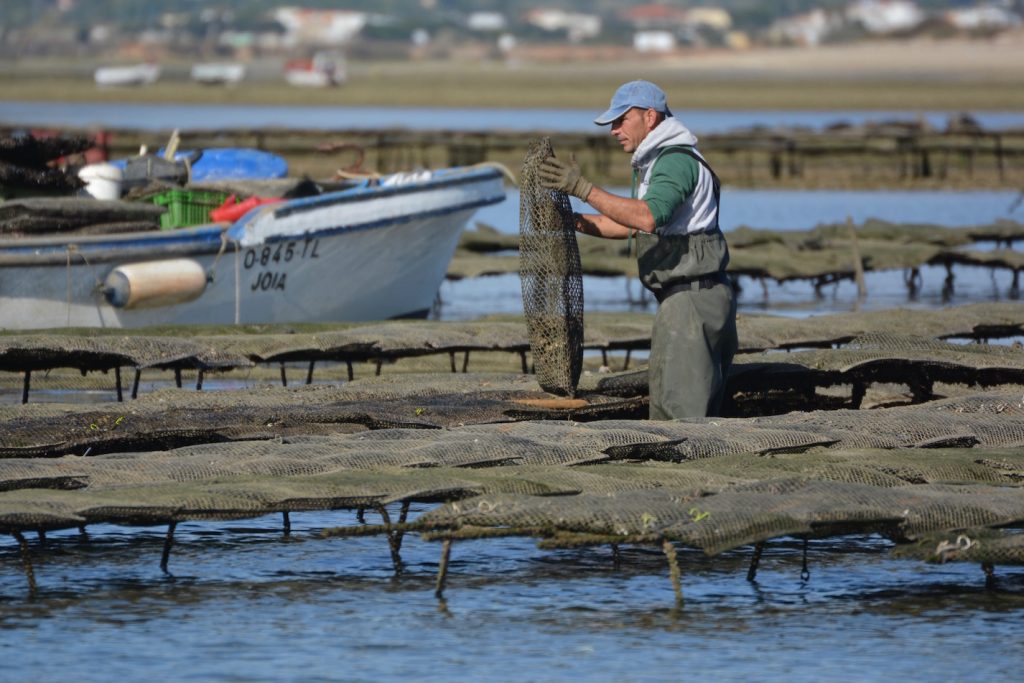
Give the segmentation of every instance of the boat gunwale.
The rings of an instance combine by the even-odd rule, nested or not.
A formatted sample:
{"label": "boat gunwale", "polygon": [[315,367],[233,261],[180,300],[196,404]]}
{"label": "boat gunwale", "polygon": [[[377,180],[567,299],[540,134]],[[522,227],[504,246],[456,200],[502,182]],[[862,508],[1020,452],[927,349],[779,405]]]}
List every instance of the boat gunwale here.
{"label": "boat gunwale", "polygon": [[[58,235],[43,237],[0,239],[0,266],[68,265],[69,257],[88,253],[90,263],[106,262],[145,255],[201,255],[218,252],[231,229],[243,230],[250,220],[268,207],[256,207],[234,223],[214,223],[178,229],[104,235]],[[307,211],[360,200],[441,189],[449,186],[491,180],[502,175],[495,169],[478,169],[453,177],[432,178],[426,181],[391,187],[361,186],[289,202],[289,210],[280,217],[300,211]],[[305,238],[327,236],[347,232],[376,229],[396,224],[409,222],[425,216],[432,217],[498,203],[504,199],[504,193],[427,212],[410,213],[355,225],[336,226],[289,235],[271,235],[258,243],[264,244],[289,241],[299,237]],[[275,208],[273,217],[277,218],[282,208]],[[228,242],[239,242],[233,236]],[[83,250],[74,249],[81,246],[89,247]]]}

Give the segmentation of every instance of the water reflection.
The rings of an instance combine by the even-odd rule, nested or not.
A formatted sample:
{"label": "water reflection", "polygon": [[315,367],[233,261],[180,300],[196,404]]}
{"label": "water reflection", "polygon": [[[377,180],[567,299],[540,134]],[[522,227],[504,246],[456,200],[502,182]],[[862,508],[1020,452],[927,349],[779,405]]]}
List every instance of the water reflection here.
{"label": "water reflection", "polygon": [[381,538],[320,539],[318,529],[356,520],[348,513],[308,513],[294,516],[292,538],[282,536],[279,515],[243,522],[183,524],[172,560],[176,581],[161,576],[157,567],[163,530],[98,526],[85,542],[72,533],[51,534],[46,553],[35,547],[42,591],[37,602],[25,602],[12,544],[0,545],[0,623],[6,646],[19,652],[17,671],[47,677],[71,670],[82,680],[107,680],[112,673],[132,677],[142,657],[150,674],[176,681],[187,676],[228,680],[275,680],[303,671],[302,679],[393,680],[400,671],[416,680],[449,680],[456,670],[484,680],[553,680],[572,675],[588,681],[675,680],[681,670],[699,680],[876,680],[859,674],[869,662],[885,662],[885,680],[945,675],[966,660],[978,680],[1010,680],[1024,661],[1012,644],[1024,609],[1024,571],[1000,567],[998,589],[986,591],[982,572],[973,564],[928,565],[889,558],[887,540],[871,536],[812,541],[809,548],[810,581],[800,581],[803,542],[785,538],[766,545],[756,583],[744,580],[753,549],[743,548],[712,558],[693,550],[679,549],[685,606],[675,611],[665,558],[659,548],[622,547],[617,566],[608,547],[543,552],[528,538],[456,542],[443,605],[432,596],[440,545],[409,536],[402,547],[407,569],[401,577],[392,576],[386,541]]}

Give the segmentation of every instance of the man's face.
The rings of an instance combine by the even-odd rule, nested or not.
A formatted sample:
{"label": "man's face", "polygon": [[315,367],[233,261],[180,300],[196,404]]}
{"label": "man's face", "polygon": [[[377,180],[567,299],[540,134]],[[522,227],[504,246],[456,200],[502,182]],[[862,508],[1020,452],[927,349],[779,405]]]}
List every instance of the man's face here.
{"label": "man's face", "polygon": [[611,134],[616,137],[625,152],[633,153],[654,127],[657,121],[657,112],[651,109],[642,109],[634,107],[630,109],[611,124]]}

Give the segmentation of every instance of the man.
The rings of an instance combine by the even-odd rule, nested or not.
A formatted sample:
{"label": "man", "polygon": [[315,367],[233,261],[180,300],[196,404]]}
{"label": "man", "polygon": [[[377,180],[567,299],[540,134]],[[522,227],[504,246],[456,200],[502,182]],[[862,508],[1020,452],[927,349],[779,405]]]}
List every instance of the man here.
{"label": "man", "polygon": [[718,224],[720,185],[717,177],[695,148],[697,139],[669,110],[663,90],[648,81],[634,81],[621,86],[613,96],[610,108],[595,120],[596,125],[611,125],[611,131],[626,152],[632,153],[633,181],[632,198],[619,197],[593,185],[582,176],[575,160],[565,161],[550,156],[542,165],[540,172],[542,186],[571,194],[590,204],[599,214],[576,215],[576,231],[600,237],[622,239],[636,233],[640,279],[660,302],[653,327],[649,372],[651,420],[719,415],[728,370],[737,347],[736,306],[733,289],[725,270],[729,257],[726,243]]}

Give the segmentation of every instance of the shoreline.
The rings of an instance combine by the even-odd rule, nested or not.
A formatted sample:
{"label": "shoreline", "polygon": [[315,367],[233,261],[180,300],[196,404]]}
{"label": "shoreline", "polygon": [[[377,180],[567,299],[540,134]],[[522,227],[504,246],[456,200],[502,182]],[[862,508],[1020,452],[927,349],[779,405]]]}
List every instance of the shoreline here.
{"label": "shoreline", "polygon": [[336,88],[304,89],[289,86],[280,78],[281,58],[267,58],[250,63],[250,78],[233,87],[203,85],[189,81],[190,62],[179,58],[162,62],[164,75],[155,85],[138,88],[99,89],[91,79],[94,68],[117,60],[26,59],[0,61],[0,84],[6,100],[84,102],[117,100],[127,102],[258,105],[286,104],[462,107],[587,108],[603,105],[618,84],[640,77],[660,83],[678,109],[868,110],[873,109],[1024,111],[1024,34],[997,41],[941,41],[883,42],[811,48],[759,48],[746,51],[709,50],[681,52],[668,57],[573,60],[524,50],[518,58],[457,61],[349,61],[349,82]]}

